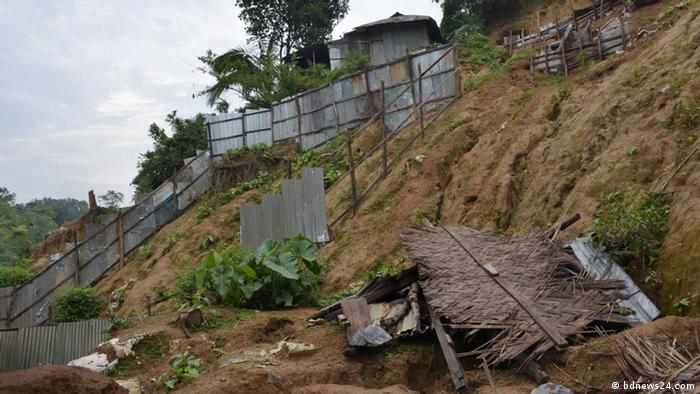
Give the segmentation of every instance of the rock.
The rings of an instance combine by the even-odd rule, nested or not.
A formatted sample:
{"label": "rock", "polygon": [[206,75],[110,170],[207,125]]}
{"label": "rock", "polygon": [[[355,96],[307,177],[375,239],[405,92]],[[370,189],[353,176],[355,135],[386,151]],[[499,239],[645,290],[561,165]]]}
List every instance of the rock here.
{"label": "rock", "polygon": [[128,379],[124,380],[115,380],[116,383],[127,390],[129,394],[141,394],[142,392],[140,384],[138,380],[136,379]]}
{"label": "rock", "polygon": [[286,348],[289,356],[299,356],[308,355],[314,353],[318,350],[313,344],[309,344],[289,342],[283,341]]}
{"label": "rock", "polygon": [[542,385],[532,390],[531,394],[574,394],[573,390],[567,387],[560,385],[552,383],[547,383]]}
{"label": "rock", "polygon": [[350,346],[365,347],[375,347],[380,346],[392,339],[392,338],[386,331],[376,324],[371,324],[357,332],[353,337],[349,344]]}

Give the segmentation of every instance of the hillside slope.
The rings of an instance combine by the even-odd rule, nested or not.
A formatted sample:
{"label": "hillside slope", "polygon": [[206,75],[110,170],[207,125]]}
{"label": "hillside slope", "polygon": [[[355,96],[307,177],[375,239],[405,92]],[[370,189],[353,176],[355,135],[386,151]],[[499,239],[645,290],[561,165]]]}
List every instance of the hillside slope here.
{"label": "hillside slope", "polygon": [[[700,311],[694,295],[700,291],[700,177],[700,153],[685,160],[700,144],[696,142],[700,123],[700,17],[698,1],[685,1],[680,9],[675,2],[665,1],[631,15],[632,37],[642,28],[658,31],[637,41],[627,52],[587,66],[566,78],[529,73],[524,64],[489,74],[479,86],[452,104],[415,144],[361,204],[356,214],[333,228],[335,239],[319,251],[328,271],[324,281],[324,293],[332,295],[380,268],[411,266],[397,236],[403,228],[419,224],[423,217],[438,225],[458,224],[510,234],[542,232],[579,211],[583,219],[560,236],[564,240],[588,233],[610,193],[623,190],[661,189],[665,184],[672,203],[669,234],[664,241],[660,260],[653,265],[660,278],[659,285],[649,289],[667,315],[677,312],[676,302],[685,296],[694,301],[683,312],[694,316]],[[329,325],[306,327],[304,321],[312,309],[294,309],[269,312],[231,311],[219,307],[223,325],[185,338],[180,330],[167,324],[170,318],[148,318],[120,336],[146,332],[166,333],[173,349],[186,349],[206,362],[202,375],[182,391],[285,392],[312,384],[344,384],[374,388],[400,384],[422,392],[451,392],[451,383],[437,347],[433,342],[405,343],[359,359],[347,359],[342,354],[346,342],[341,328]],[[133,278],[138,279],[126,293],[120,315],[143,315],[146,301],[171,288],[175,270],[198,264],[211,249],[238,243],[238,211],[240,204],[257,197],[261,190],[246,193],[216,208],[210,217],[196,218],[200,203],[148,240],[156,249],[152,257],[133,256],[125,267],[112,273],[97,286],[107,294]],[[271,348],[274,342],[286,337],[322,348],[317,353],[300,359],[284,359],[275,369],[284,383],[270,383],[271,375],[267,369],[248,363],[220,364],[234,354]],[[124,375],[137,378],[150,389],[152,380],[168,369],[167,357],[163,356],[141,367],[132,366]],[[500,369],[495,376],[500,392],[530,392],[534,384],[521,375]],[[344,179],[325,196],[329,217],[334,217],[348,205],[349,179]],[[361,188],[381,167],[378,152],[357,170]],[[365,152],[379,138],[378,128],[372,128],[357,139],[354,149]],[[480,367],[468,371],[470,380],[489,393]],[[396,138],[401,142],[419,131],[413,124]],[[165,248],[169,236],[177,232],[182,236],[170,249]],[[173,312],[168,302],[153,307],[155,312]],[[204,236],[213,235],[216,241],[202,247]],[[461,76],[466,80],[475,77],[465,66]],[[564,382],[568,379],[551,368],[547,371]],[[394,154],[398,143],[388,149]]]}
{"label": "hillside slope", "polygon": [[[700,19],[694,2],[664,19],[664,28],[636,42],[629,51],[594,64],[565,80],[515,69],[495,75],[451,106],[426,137],[405,154],[411,168],[395,168],[386,181],[363,203],[358,215],[335,230],[336,241],[322,250],[331,267],[327,285],[333,289],[340,288],[380,264],[404,265],[404,257],[397,236],[401,228],[416,224],[423,216],[438,224],[456,224],[508,233],[542,232],[579,211],[584,218],[562,236],[567,239],[589,232],[598,211],[612,192],[660,187],[689,153],[695,150],[699,115],[698,74],[700,35]],[[674,313],[673,304],[679,299],[700,292],[700,283],[694,280],[700,272],[700,155],[694,155],[673,177],[665,190],[673,195],[669,234],[665,240],[661,259],[656,268],[661,275],[660,302],[666,313]],[[689,128],[673,127],[674,119],[684,116],[692,120]],[[332,213],[342,192],[329,194],[327,202]],[[691,114],[673,112],[678,103],[689,103]],[[643,9],[633,15],[632,26],[638,17],[650,20]],[[654,8],[665,10],[672,2],[664,2]],[[690,307],[689,313],[698,313],[697,303]],[[425,156],[421,164],[410,158]],[[642,27],[652,30],[657,26],[650,23]]]}

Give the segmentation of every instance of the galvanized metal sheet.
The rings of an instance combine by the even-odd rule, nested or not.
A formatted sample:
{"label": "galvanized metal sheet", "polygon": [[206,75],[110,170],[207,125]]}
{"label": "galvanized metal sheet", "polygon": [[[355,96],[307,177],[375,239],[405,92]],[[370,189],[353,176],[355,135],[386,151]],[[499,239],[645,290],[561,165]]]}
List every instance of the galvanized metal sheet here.
{"label": "galvanized metal sheet", "polygon": [[301,233],[305,235],[316,242],[328,242],[330,239],[326,222],[323,176],[323,171],[319,168],[303,168],[302,173],[302,180],[286,180],[282,182],[281,194],[267,195],[263,196],[261,205],[247,204],[241,206],[241,245],[251,247],[256,247],[266,239],[279,240]]}
{"label": "galvanized metal sheet", "polygon": [[636,319],[630,322],[633,325],[649,323],[661,315],[660,311],[654,304],[641,290],[625,271],[604,252],[595,247],[592,242],[590,235],[589,237],[579,238],[571,242],[570,246],[576,256],[586,270],[592,275],[594,279],[601,280],[606,279],[623,281],[627,287],[618,291],[630,297],[628,299],[620,302],[621,305],[635,311],[634,316]]}

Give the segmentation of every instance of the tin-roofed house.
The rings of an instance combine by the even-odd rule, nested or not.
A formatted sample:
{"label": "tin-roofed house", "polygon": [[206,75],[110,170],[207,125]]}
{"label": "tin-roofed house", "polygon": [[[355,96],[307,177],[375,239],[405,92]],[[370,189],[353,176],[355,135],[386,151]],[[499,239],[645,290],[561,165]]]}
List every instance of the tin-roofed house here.
{"label": "tin-roofed house", "polygon": [[412,51],[419,48],[429,47],[434,43],[444,43],[437,22],[429,16],[415,15],[404,15],[397,12],[389,18],[369,23],[355,27],[352,31],[347,33],[340,39],[328,43],[331,69],[341,66],[346,51],[361,49],[369,55],[370,64],[377,65],[405,56],[407,51]]}

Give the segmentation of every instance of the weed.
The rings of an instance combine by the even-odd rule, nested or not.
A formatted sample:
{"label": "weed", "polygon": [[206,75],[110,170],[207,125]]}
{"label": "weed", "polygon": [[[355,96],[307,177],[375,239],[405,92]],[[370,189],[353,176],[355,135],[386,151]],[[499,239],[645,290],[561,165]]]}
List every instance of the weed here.
{"label": "weed", "polygon": [[673,307],[676,308],[677,312],[681,314],[687,312],[687,311],[692,305],[692,300],[693,300],[699,296],[698,292],[690,294],[690,293],[683,297],[679,299],[674,303]]}
{"label": "weed", "polygon": [[145,260],[148,259],[153,256],[155,252],[155,247],[151,244],[145,244],[147,245],[143,245],[138,249],[138,253],[141,258]]}
{"label": "weed", "polygon": [[110,323],[107,329],[107,331],[126,329],[130,328],[133,326],[133,322],[130,320],[123,318],[113,318]]}
{"label": "weed", "polygon": [[514,104],[515,108],[513,110],[510,115],[510,120],[514,120],[522,110],[524,106],[531,98],[535,94],[535,89],[524,89],[521,93],[521,95],[516,99]]}
{"label": "weed", "polygon": [[198,207],[195,215],[196,219],[201,220],[208,217],[212,214],[214,210],[211,206],[207,205],[202,205]]}
{"label": "weed", "polygon": [[627,152],[628,156],[636,156],[638,153],[638,148],[636,147],[630,147]]}
{"label": "weed", "polygon": [[163,250],[163,254],[167,252],[180,240],[181,236],[182,236],[180,232],[176,231],[176,232],[171,233],[167,238],[164,244]]}
{"label": "weed", "polygon": [[603,246],[612,258],[623,265],[628,266],[634,262],[639,262],[644,269],[659,259],[662,242],[668,231],[668,217],[671,205],[665,196],[647,189],[638,194],[615,192],[608,197],[608,204],[598,216],[594,225],[594,239],[596,243]]}
{"label": "weed", "polygon": [[199,244],[200,249],[206,249],[211,245],[216,242],[216,237],[211,234],[207,234],[202,237],[202,238]]}
{"label": "weed", "polygon": [[191,355],[186,349],[179,354],[170,359],[171,368],[170,373],[164,373],[157,378],[156,382],[157,386],[163,385],[169,390],[173,390],[179,383],[193,380],[199,376],[199,368],[203,365],[203,361]]}

